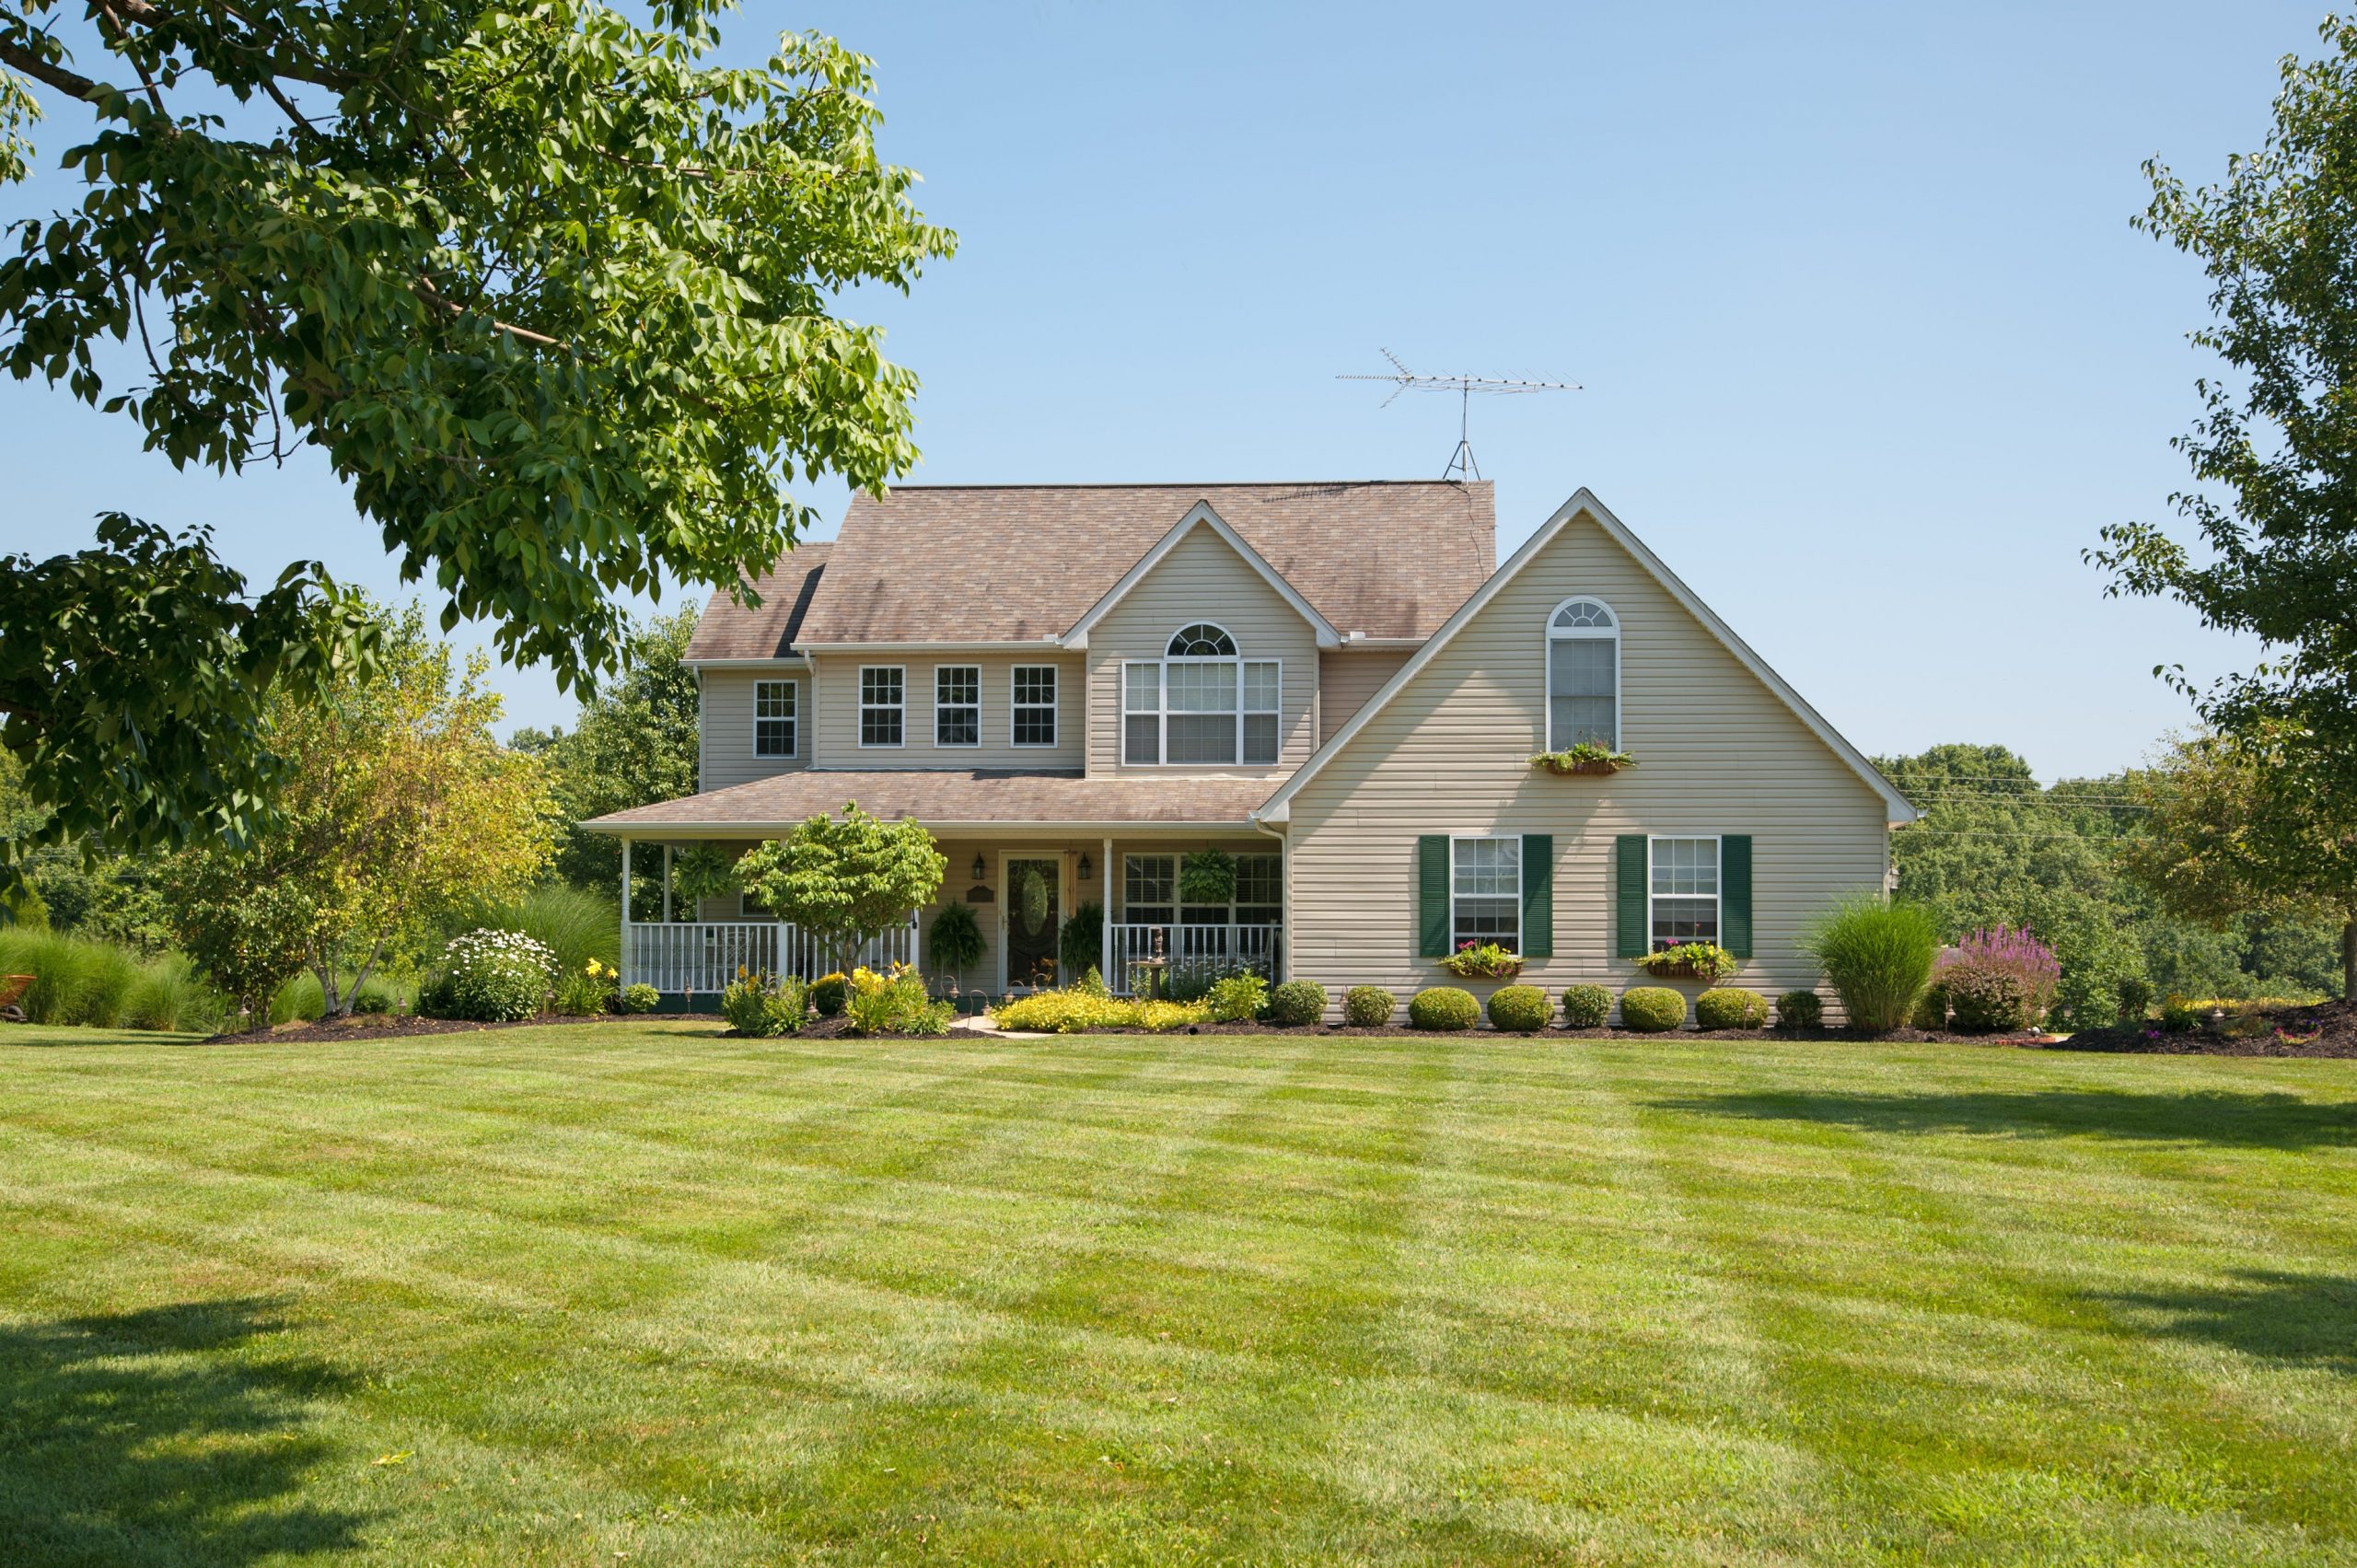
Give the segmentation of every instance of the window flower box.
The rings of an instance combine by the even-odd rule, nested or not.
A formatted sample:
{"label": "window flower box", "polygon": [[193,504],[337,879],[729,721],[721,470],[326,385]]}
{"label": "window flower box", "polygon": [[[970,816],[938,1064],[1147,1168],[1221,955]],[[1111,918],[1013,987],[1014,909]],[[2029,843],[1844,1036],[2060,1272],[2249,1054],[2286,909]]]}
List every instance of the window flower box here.
{"label": "window flower box", "polygon": [[1608,775],[1637,764],[1634,757],[1589,742],[1584,742],[1565,749],[1537,754],[1531,760],[1533,765],[1558,776],[1585,775]]}
{"label": "window flower box", "polygon": [[1648,975],[1659,979],[1680,978],[1701,980],[1715,983],[1734,976],[1740,968],[1739,960],[1724,948],[1713,943],[1692,942],[1664,947],[1635,961]]}
{"label": "window flower box", "polygon": [[1521,971],[1524,962],[1522,956],[1505,949],[1499,943],[1461,943],[1457,950],[1442,961],[1443,967],[1457,977],[1468,979],[1499,979],[1514,977]]}

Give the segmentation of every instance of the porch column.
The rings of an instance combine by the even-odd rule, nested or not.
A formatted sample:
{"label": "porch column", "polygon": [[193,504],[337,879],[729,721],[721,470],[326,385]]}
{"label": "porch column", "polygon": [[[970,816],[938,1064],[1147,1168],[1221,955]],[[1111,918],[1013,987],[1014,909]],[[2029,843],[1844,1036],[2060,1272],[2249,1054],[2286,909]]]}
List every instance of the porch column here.
{"label": "porch column", "polygon": [[[1113,891],[1116,880],[1116,868],[1114,857],[1114,840],[1109,835],[1103,838],[1101,850],[1102,885],[1103,890],[1100,900],[1102,924],[1100,953],[1103,968],[1100,971],[1116,996],[1127,994],[1124,975],[1115,969],[1116,958],[1113,943]],[[1114,970],[1106,975],[1103,970]]]}
{"label": "porch column", "polygon": [[632,840],[626,835],[621,839],[621,895],[622,953],[624,971],[622,978],[624,984],[634,983],[637,978],[633,971],[633,945],[630,939],[631,912],[630,904],[630,889],[632,871]]}
{"label": "porch column", "polygon": [[673,919],[672,894],[673,845],[668,842],[663,845],[662,872],[662,919],[668,925]]}

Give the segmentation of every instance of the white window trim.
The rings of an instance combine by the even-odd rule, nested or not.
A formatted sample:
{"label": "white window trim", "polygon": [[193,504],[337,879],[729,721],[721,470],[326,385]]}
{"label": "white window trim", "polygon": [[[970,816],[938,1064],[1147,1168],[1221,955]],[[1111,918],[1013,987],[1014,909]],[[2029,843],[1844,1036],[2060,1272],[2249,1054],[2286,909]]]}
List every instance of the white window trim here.
{"label": "white window trim", "polygon": [[[1202,656],[1164,656],[1156,659],[1128,659],[1121,662],[1119,716],[1120,765],[1127,767],[1172,767],[1190,769],[1263,769],[1282,766],[1284,750],[1284,670],[1282,657],[1249,656],[1231,632],[1221,624],[1196,619],[1184,623],[1163,640],[1166,650],[1178,633],[1196,625],[1208,626],[1223,634],[1238,651],[1233,655]],[[1235,711],[1235,761],[1226,762],[1173,762],[1169,760],[1167,673],[1172,665],[1203,666],[1225,665],[1235,668],[1237,705]],[[1246,719],[1248,714],[1272,714],[1277,717],[1277,756],[1267,762],[1246,760]],[[1128,750],[1128,719],[1152,711],[1157,721],[1156,761],[1132,761]],[[1256,709],[1247,706],[1246,666],[1265,664],[1274,668],[1277,697],[1275,709]],[[1155,706],[1153,710],[1132,710],[1128,706],[1129,671],[1133,668],[1154,668]]]}
{"label": "white window trim", "polygon": [[[800,756],[800,725],[799,681],[792,679],[766,679],[754,681],[752,734],[750,739],[753,759],[761,761],[796,761]],[[786,721],[791,726],[792,746],[784,752],[765,752],[761,749],[760,726],[763,721],[761,712],[761,688],[767,686],[784,686],[793,692],[792,704],[794,712]]]}
{"label": "white window trim", "polygon": [[[906,745],[907,717],[907,667],[900,665],[864,665],[859,667],[858,682],[854,691],[855,704],[855,746],[866,749],[903,749]],[[900,714],[901,740],[897,743],[868,742],[865,738],[865,715],[872,709],[878,711],[897,710]],[[869,671],[895,670],[900,677],[900,702],[897,704],[868,703],[865,698],[866,685],[865,678]]]}
{"label": "white window trim", "polygon": [[[976,749],[981,746],[982,724],[982,669],[979,665],[958,663],[955,664],[939,664],[933,667],[933,744],[936,749]],[[965,743],[944,743],[940,738],[940,716],[944,705],[940,699],[940,677],[946,670],[970,670],[974,678],[974,701],[971,704],[953,703],[951,707],[972,706],[975,715],[974,740]]]}
{"label": "white window trim", "polygon": [[[1546,739],[1545,751],[1558,749],[1552,731],[1553,714],[1551,647],[1556,641],[1610,640],[1614,645],[1614,724],[1610,749],[1620,751],[1622,720],[1623,624],[1616,609],[1608,601],[1594,594],[1579,594],[1563,598],[1548,612],[1544,626],[1544,673],[1545,693],[1542,724]],[[1612,618],[1612,629],[1608,634],[1590,629],[1559,630],[1554,624],[1556,617],[1572,605],[1587,602],[1597,606]]]}
{"label": "white window trim", "polygon": [[1521,952],[1520,939],[1523,935],[1523,914],[1522,873],[1523,835],[1515,833],[1478,833],[1451,836],[1449,869],[1449,947],[1454,953],[1458,940],[1457,846],[1461,843],[1475,842],[1512,842],[1516,845],[1515,864],[1516,869],[1515,885],[1512,895],[1515,928],[1512,941],[1505,944],[1509,951]]}
{"label": "white window trim", "polygon": [[[1708,842],[1713,845],[1714,865],[1714,892],[1711,896],[1713,906],[1713,935],[1709,939],[1716,945],[1724,935],[1724,868],[1723,836],[1717,833],[1689,833],[1650,834],[1647,845],[1645,946],[1648,953],[1655,950],[1655,871],[1657,846],[1666,842]],[[1699,899],[1701,895],[1673,894],[1668,897]]]}
{"label": "white window trim", "polygon": [[[1179,855],[1177,852],[1125,852],[1121,858],[1121,924],[1150,923],[1175,923],[1180,907],[1177,881]],[[1168,908],[1172,911],[1171,922],[1144,922],[1134,919],[1129,891],[1129,870],[1132,864],[1142,859],[1168,860],[1171,864],[1171,889]]]}
{"label": "white window trim", "polygon": [[[1008,745],[1013,749],[1052,749],[1061,744],[1061,708],[1062,688],[1060,666],[1035,663],[1012,665],[1009,673],[1009,714]],[[1048,703],[1017,703],[1020,677],[1027,671],[1045,671],[1049,674],[1052,697]],[[1051,738],[1044,742],[1021,740],[1016,738],[1020,714],[1026,709],[1036,711],[1043,706],[1048,712]]]}

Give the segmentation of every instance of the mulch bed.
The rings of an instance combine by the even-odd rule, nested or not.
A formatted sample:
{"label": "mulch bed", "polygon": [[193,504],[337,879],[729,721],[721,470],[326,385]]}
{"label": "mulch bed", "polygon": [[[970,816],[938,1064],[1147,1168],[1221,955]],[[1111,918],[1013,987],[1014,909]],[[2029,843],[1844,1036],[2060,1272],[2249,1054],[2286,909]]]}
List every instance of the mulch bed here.
{"label": "mulch bed", "polygon": [[2183,1033],[2164,1032],[2150,1024],[2084,1030],[2051,1043],[2048,1049],[2110,1053],[2357,1059],[2357,1004],[2343,999],[2313,1005],[2287,1007],[2228,1022],[2227,1032],[2213,1035],[2203,1028]]}
{"label": "mulch bed", "polygon": [[203,1043],[303,1043],[452,1034],[564,1025],[607,1025],[643,1022],[652,1018],[671,1017],[718,1023],[718,1015],[588,1015],[541,1014],[521,1020],[493,1022],[439,1019],[402,1014],[353,1015],[336,1019],[294,1020],[262,1028],[214,1036]]}

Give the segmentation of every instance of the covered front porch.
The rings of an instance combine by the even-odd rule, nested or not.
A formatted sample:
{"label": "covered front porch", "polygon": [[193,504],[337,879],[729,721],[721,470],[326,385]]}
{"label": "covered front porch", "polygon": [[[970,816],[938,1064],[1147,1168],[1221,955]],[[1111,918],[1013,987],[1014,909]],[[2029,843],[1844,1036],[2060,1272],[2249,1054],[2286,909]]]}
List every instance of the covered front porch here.
{"label": "covered front porch", "polygon": [[[936,994],[974,1004],[1074,981],[1093,967],[1117,994],[1182,993],[1239,970],[1285,976],[1285,883],[1282,841],[1251,826],[1248,808],[1271,787],[1260,781],[1101,779],[1062,774],[848,773],[811,771],[602,818],[595,826],[621,837],[624,859],[623,984],[652,984],[671,1006],[700,1006],[745,971],[818,977],[840,964],[805,934],[735,889],[687,897],[675,873],[691,853],[714,851],[730,865],[755,842],[786,833],[797,820],[853,800],[880,818],[913,817],[927,826],[948,865],[936,898],[856,957],[871,969],[908,962],[923,971]],[[982,943],[980,957],[962,966],[935,961],[928,949],[935,919],[954,903],[970,912]],[[1227,898],[1188,897],[1185,856],[1216,849],[1235,871]],[[1149,820],[1088,819],[1115,810]]]}

